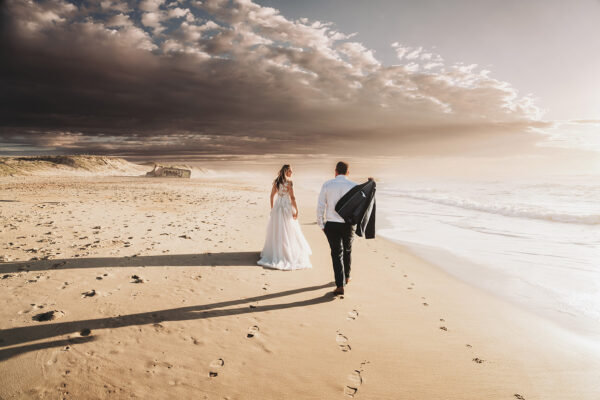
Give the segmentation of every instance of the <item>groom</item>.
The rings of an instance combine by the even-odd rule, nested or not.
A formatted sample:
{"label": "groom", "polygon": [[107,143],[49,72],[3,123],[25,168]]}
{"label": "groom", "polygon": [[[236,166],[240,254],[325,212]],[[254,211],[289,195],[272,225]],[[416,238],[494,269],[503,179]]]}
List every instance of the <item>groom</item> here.
{"label": "groom", "polygon": [[348,172],[348,164],[341,161],[337,163],[335,170],[335,178],[324,183],[321,189],[319,196],[317,210],[317,223],[327,236],[331,251],[335,281],[337,288],[333,291],[334,295],[344,295],[344,286],[350,281],[351,261],[351,254],[353,238],[353,225],[346,223],[342,217],[335,211],[335,207],[338,201],[351,189],[357,184],[347,179]]}

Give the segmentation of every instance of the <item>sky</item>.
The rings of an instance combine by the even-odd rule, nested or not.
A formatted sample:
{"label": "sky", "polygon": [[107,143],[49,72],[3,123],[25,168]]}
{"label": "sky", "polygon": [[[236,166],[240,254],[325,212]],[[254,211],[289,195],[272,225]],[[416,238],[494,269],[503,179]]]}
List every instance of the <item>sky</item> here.
{"label": "sky", "polygon": [[151,156],[188,156],[193,154],[346,153],[356,155],[440,154],[446,152],[494,152],[502,154],[551,146],[600,151],[600,29],[600,0],[566,2],[555,0],[503,1],[481,0],[396,1],[322,0],[286,1],[264,0],[153,0],[133,1],[3,0],[0,5],[0,154],[51,153],[76,153]]}

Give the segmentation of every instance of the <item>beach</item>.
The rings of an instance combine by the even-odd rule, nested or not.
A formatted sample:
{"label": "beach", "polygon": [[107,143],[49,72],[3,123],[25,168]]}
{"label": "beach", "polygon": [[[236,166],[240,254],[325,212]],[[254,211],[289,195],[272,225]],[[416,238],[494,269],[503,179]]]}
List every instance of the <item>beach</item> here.
{"label": "beach", "polygon": [[316,196],[308,191],[297,193],[301,226],[313,250],[312,269],[291,272],[266,269],[256,265],[263,244],[268,212],[268,183],[233,177],[181,179],[165,178],[75,176],[44,177],[1,177],[1,235],[0,292],[4,306],[0,312],[0,398],[107,398],[312,399],[347,398],[386,399],[597,399],[599,391],[600,354],[596,346],[555,324],[455,278],[411,253],[406,247],[381,239],[354,239],[352,279],[343,298],[331,296],[333,276],[327,241],[315,222]]}
{"label": "beach", "polygon": [[[600,36],[600,2],[397,1],[165,0],[122,1],[8,0],[0,2],[0,312],[0,400],[10,399],[449,400],[600,400],[600,78],[600,51],[587,51],[592,38]],[[329,224],[321,230],[323,198],[330,223],[346,212],[375,224],[375,239],[354,238],[350,283],[344,287],[343,264],[348,262],[349,226]],[[308,266],[284,272],[268,266]]]}

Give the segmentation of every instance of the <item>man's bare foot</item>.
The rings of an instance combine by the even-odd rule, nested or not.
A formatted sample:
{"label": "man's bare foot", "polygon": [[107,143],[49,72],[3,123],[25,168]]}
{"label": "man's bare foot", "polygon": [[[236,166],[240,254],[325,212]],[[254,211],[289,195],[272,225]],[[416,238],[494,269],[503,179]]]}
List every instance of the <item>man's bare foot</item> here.
{"label": "man's bare foot", "polygon": [[346,280],[346,285],[349,284],[352,278],[351,277],[347,277]]}
{"label": "man's bare foot", "polygon": [[337,287],[333,292],[334,295],[343,295],[344,293],[344,287]]}

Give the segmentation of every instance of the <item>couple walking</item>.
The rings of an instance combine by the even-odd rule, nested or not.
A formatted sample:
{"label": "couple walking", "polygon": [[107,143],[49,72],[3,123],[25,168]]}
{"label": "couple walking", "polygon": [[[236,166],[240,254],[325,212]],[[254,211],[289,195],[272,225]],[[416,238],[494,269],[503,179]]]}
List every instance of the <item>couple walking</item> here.
{"label": "couple walking", "polygon": [[[355,228],[358,235],[368,238],[374,237],[375,219],[375,184],[371,177],[367,183],[358,185],[347,178],[349,171],[347,162],[338,162],[335,169],[335,178],[324,183],[319,194],[317,209],[317,223],[326,235],[330,248],[336,287],[334,294],[344,294],[344,286],[350,281],[352,244]],[[289,165],[284,165],[273,183],[270,199],[271,205],[271,212],[267,228],[266,240],[258,264],[266,267],[287,270],[312,268],[309,257],[312,253],[297,221],[298,211],[291,178],[293,171]]]}

